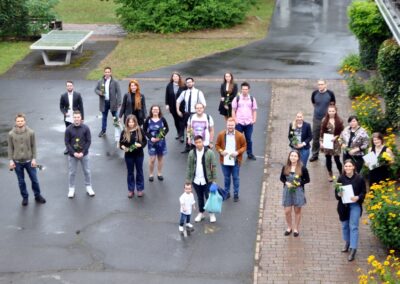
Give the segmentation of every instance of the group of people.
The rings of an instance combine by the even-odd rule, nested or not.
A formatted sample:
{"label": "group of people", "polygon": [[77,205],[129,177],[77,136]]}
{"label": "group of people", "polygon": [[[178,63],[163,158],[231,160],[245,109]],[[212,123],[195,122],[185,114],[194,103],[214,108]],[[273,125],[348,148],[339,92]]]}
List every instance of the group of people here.
{"label": "group of people", "polygon": [[[335,196],[338,201],[337,209],[342,226],[342,233],[345,244],[342,252],[349,252],[348,261],[354,260],[358,244],[358,226],[366,191],[365,178],[360,174],[364,163],[364,154],[373,152],[377,157],[381,157],[385,152],[392,156],[394,155],[389,148],[385,146],[382,133],[373,133],[371,141],[366,130],[360,126],[357,116],[351,115],[347,120],[349,125],[345,127],[342,119],[338,114],[334,92],[328,89],[325,80],[318,80],[318,89],[311,94],[311,101],[314,108],[312,125],[304,120],[304,116],[302,112],[297,113],[294,121],[290,123],[288,136],[290,149],[286,164],[282,169],[280,179],[283,184],[283,193],[282,204],[284,208],[287,226],[284,235],[288,236],[293,232],[294,237],[299,237],[299,226],[301,218],[301,207],[306,204],[304,185],[310,182],[307,166],[308,161],[313,162],[318,161],[320,151],[325,155],[325,164],[328,174],[328,181],[333,183],[334,179],[332,168],[332,156],[340,176],[336,182],[343,187],[351,185],[354,194],[350,197],[350,201],[342,202],[343,191],[335,191]],[[378,183],[389,177],[389,168],[387,164],[377,164],[369,173],[369,184]],[[292,222],[292,211],[294,211],[294,222]],[[340,158],[342,154],[343,165]],[[310,153],[312,157],[308,160]]]}
{"label": "group of people", "polygon": [[[182,218],[178,229],[183,232],[185,220],[187,228],[191,228],[190,217],[194,199],[190,198],[192,186],[196,193],[199,212],[194,221],[199,222],[205,218],[204,205],[208,198],[210,184],[217,182],[217,161],[214,150],[218,153],[222,171],[224,176],[224,189],[230,199],[230,187],[233,182],[233,200],[238,203],[240,183],[239,174],[244,152],[247,152],[248,160],[256,160],[252,147],[252,131],[257,118],[257,101],[250,93],[250,85],[245,81],[238,87],[231,73],[226,73],[220,88],[220,103],[218,107],[219,113],[225,118],[226,128],[215,134],[214,119],[206,111],[206,98],[202,91],[196,88],[194,79],[188,76],[184,83],[180,74],[174,71],[165,90],[165,108],[173,117],[176,130],[176,140],[186,145],[181,153],[188,153],[184,195],[180,198]],[[117,146],[123,151],[127,170],[127,180],[128,198],[142,197],[144,193],[145,181],[143,170],[144,156],[144,149],[147,145],[149,173],[148,181],[153,182],[155,178],[154,173],[155,164],[157,161],[157,180],[163,181],[163,158],[167,153],[166,136],[170,130],[160,105],[152,105],[147,114],[146,99],[137,80],[129,80],[127,92],[122,96],[119,82],[112,77],[111,67],[105,67],[103,76],[96,84],[94,91],[99,99],[99,110],[102,114],[101,127],[98,138],[106,136],[109,113],[111,113],[113,125],[121,130],[117,138]],[[66,83],[66,92],[60,96],[60,110],[63,115],[66,128],[64,137],[65,149],[64,154],[68,156],[68,198],[75,198],[75,180],[78,164],[82,167],[86,191],[89,196],[95,196],[89,164],[89,151],[92,139],[90,128],[84,122],[84,107],[82,95],[74,89],[74,83],[68,79]],[[25,125],[26,120],[24,113],[18,113],[15,120],[15,125],[9,134],[8,142],[9,166],[17,174],[23,207],[28,205],[28,192],[25,185],[24,174],[25,168],[31,180],[36,202],[46,203],[41,194],[36,172],[36,141],[34,131]],[[209,212],[210,223],[217,221],[214,212]]]}

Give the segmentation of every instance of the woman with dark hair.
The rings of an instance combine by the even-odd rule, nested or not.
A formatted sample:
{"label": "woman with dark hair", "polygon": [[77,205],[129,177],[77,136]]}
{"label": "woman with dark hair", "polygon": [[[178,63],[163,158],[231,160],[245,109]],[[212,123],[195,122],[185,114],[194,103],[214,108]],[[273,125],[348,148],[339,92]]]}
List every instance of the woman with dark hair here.
{"label": "woman with dark hair", "polygon": [[348,119],[349,126],[344,129],[340,135],[340,140],[341,146],[343,150],[343,161],[348,159],[352,159],[355,163],[357,172],[360,173],[364,162],[363,158],[364,152],[369,146],[369,137],[367,131],[359,125],[359,121],[356,115],[351,115]]}
{"label": "woman with dark hair", "polygon": [[[382,134],[378,132],[372,134],[371,145],[373,146],[369,148],[369,152],[374,152],[378,159],[386,159],[383,157],[387,155],[390,160],[394,159],[393,158],[393,153],[390,148],[387,147],[384,143],[384,139]],[[370,185],[377,183],[377,184],[381,181],[383,181],[390,177],[390,171],[389,162],[385,162],[384,164],[378,164],[376,168],[372,169],[369,174],[369,179]]]}
{"label": "woman with dark hair", "polygon": [[302,163],[306,168],[310,150],[310,141],[312,140],[312,136],[311,125],[304,121],[304,117],[303,112],[298,112],[294,121],[290,123],[288,136],[289,142],[289,146],[294,150],[299,151]]}
{"label": "woman with dark hair", "polygon": [[[301,207],[306,204],[306,200],[304,190],[304,185],[310,182],[309,174],[306,167],[303,166],[301,161],[299,151],[293,150],[289,152],[288,158],[286,164],[282,169],[280,177],[280,180],[283,184],[283,197],[282,204],[284,207],[285,216],[287,225],[287,228],[284,234],[285,236],[289,236],[293,230],[294,234],[294,238],[299,236],[299,226],[301,218]],[[293,227],[292,220],[292,207],[295,214],[295,221]]]}
{"label": "woman with dark hair", "polygon": [[[120,138],[120,147],[125,153],[125,160],[127,168],[128,198],[132,198],[136,188],[138,197],[143,196],[144,185],[143,166],[144,155],[143,148],[146,146],[147,142],[145,135],[143,131],[139,125],[137,120],[135,116],[131,114],[127,116],[125,123],[125,128],[122,132]],[[134,172],[136,168],[136,179]]]}
{"label": "woman with dark hair", "polygon": [[120,120],[124,115],[124,122],[127,119],[128,115],[132,114],[136,116],[139,125],[142,126],[147,113],[145,99],[144,95],[140,91],[140,86],[137,80],[130,80],[128,87],[128,92],[124,95],[120,111],[119,112],[119,116]]}
{"label": "woman with dark hair", "polygon": [[345,186],[351,185],[354,195],[351,199],[351,203],[343,203],[342,199],[343,193],[335,190],[335,196],[338,201],[337,210],[342,226],[342,236],[345,243],[344,248],[340,251],[345,252],[351,251],[348,257],[348,261],[353,261],[358,247],[359,231],[359,220],[362,214],[362,206],[366,193],[366,187],[364,179],[360,174],[357,174],[355,170],[357,164],[351,159],[344,160],[344,172],[338,177],[338,182]]}
{"label": "woman with dark hair", "polygon": [[[332,155],[334,158],[335,163],[340,175],[342,171],[342,165],[340,160],[341,148],[340,144],[338,139],[340,135],[344,128],[343,121],[337,113],[337,109],[335,105],[330,105],[325,116],[322,121],[321,125],[320,136],[320,145],[321,151],[325,154],[326,162],[326,167],[328,171],[328,178],[329,182],[333,182],[332,163]],[[333,149],[324,149],[323,144],[324,134],[329,134],[333,135]]]}
{"label": "woman with dark hair", "polygon": [[225,73],[224,76],[224,80],[220,87],[221,101],[218,109],[220,114],[224,116],[226,121],[229,117],[233,116],[232,115],[232,103],[233,99],[237,96],[238,91],[238,87],[236,83],[234,81],[233,74],[231,73]]}
{"label": "woman with dark hair", "polygon": [[167,147],[165,138],[169,130],[167,122],[163,116],[159,105],[152,105],[150,109],[149,115],[146,119],[144,123],[143,128],[144,132],[148,139],[148,152],[150,157],[149,164],[149,181],[152,182],[155,180],[153,174],[155,161],[157,156],[157,176],[158,180],[162,181],[164,179],[162,173],[163,161],[163,157],[167,152]]}
{"label": "woman with dark hair", "polygon": [[[182,144],[184,141],[184,129],[185,127],[183,118],[178,115],[176,107],[176,101],[179,96],[181,92],[185,90],[185,85],[183,82],[181,75],[177,72],[173,72],[171,76],[170,81],[166,87],[165,98],[165,108],[170,112],[174,119],[174,123],[176,128],[177,134],[175,138],[177,140],[179,139]],[[181,106],[181,112],[184,112],[184,107],[182,101]]]}

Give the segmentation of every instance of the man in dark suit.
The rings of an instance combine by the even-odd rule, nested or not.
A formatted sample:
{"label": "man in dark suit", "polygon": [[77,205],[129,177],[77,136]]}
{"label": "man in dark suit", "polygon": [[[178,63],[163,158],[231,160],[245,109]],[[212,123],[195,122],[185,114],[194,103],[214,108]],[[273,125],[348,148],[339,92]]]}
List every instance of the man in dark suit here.
{"label": "man in dark suit", "polygon": [[[73,121],[73,111],[80,111],[80,112],[82,116],[82,121],[84,118],[84,110],[82,98],[80,93],[74,91],[74,86],[72,81],[68,81],[67,80],[66,85],[67,92],[61,95],[60,102],[60,111],[63,113],[64,117],[64,121],[67,128]],[[67,155],[68,154],[68,150],[66,148],[63,154]]]}
{"label": "man in dark suit", "polygon": [[106,134],[108,112],[110,111],[113,117],[117,117],[117,113],[118,109],[121,105],[121,93],[119,83],[113,79],[111,69],[110,67],[104,67],[104,75],[97,83],[95,88],[95,92],[99,97],[99,109],[102,114],[102,128],[98,136],[102,137]]}

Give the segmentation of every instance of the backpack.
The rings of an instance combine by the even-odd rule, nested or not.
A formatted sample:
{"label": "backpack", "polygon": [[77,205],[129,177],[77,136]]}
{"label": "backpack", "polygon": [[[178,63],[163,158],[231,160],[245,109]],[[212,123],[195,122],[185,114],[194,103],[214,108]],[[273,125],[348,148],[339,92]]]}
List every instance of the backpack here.
{"label": "backpack", "polygon": [[[236,98],[237,107],[239,107],[239,103],[238,105],[240,99],[240,95],[237,95]],[[249,95],[251,100],[252,107],[253,109],[253,105],[254,97],[253,96]]]}

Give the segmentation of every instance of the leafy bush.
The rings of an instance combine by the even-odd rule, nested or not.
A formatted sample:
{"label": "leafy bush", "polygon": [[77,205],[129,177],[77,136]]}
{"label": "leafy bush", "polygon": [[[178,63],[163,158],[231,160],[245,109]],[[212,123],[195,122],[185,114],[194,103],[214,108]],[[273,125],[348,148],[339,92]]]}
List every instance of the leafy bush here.
{"label": "leafy bush", "polygon": [[382,78],[379,74],[371,76],[366,82],[365,85],[365,91],[367,94],[374,95],[383,95],[383,93],[384,87]]}
{"label": "leafy bush", "polygon": [[377,62],[378,64],[378,70],[382,78],[384,86],[384,92],[383,92],[386,104],[386,112],[387,116],[391,123],[394,127],[399,128],[400,126],[400,74],[399,70],[400,62],[400,47],[395,40],[391,39],[385,41],[379,51]]}
{"label": "leafy bush", "polygon": [[0,0],[0,36],[17,36],[26,35],[28,32],[28,18],[25,16],[29,13],[27,7],[25,4],[26,0]]}
{"label": "leafy bush", "polygon": [[368,214],[368,218],[370,222],[371,228],[374,233],[386,247],[393,249],[400,249],[400,188],[396,188],[396,181],[385,181],[372,185],[366,196],[366,209]]}
{"label": "leafy bush", "polygon": [[366,93],[366,89],[364,81],[361,77],[355,75],[351,75],[353,76],[349,76],[346,80],[348,85],[348,94],[350,99],[354,99]]}
{"label": "leafy bush", "polygon": [[400,263],[399,259],[395,254],[395,250],[390,250],[388,255],[385,260],[381,262],[376,259],[374,255],[370,255],[368,258],[368,264],[371,265],[371,269],[367,272],[365,272],[361,269],[356,270],[360,273],[359,278],[359,284],[366,284],[387,283],[391,284],[392,283],[400,283]]}
{"label": "leafy bush", "polygon": [[58,0],[2,0],[0,3],[0,36],[13,36],[20,37],[33,35],[37,35],[48,30],[48,23],[56,17],[55,13],[53,11],[53,7],[57,4]]}
{"label": "leafy bush", "polygon": [[377,97],[364,94],[363,95],[356,97],[352,104],[352,108],[355,112],[358,118],[361,125],[370,133],[378,132],[385,133],[388,126],[388,122],[382,109],[380,100]]}
{"label": "leafy bush", "polygon": [[140,1],[134,0],[115,0],[116,3],[121,5],[116,11],[120,19],[122,25],[126,30],[134,32],[145,32],[147,31],[161,33],[179,32],[212,28],[225,28],[243,22],[246,14],[242,12],[247,10],[252,0],[227,0],[223,1],[213,0],[205,0],[201,1],[191,0],[144,0]]}
{"label": "leafy bush", "polygon": [[376,60],[380,44],[391,35],[390,31],[387,26],[376,4],[372,1],[353,1],[348,8],[349,24],[349,28],[358,39],[359,41],[359,48],[361,61],[362,65],[369,69],[372,69],[376,67]]}
{"label": "leafy bush", "polygon": [[361,63],[360,58],[360,57],[358,54],[352,53],[343,58],[340,64],[340,70],[342,70],[342,72],[348,71],[350,67],[354,72],[360,71],[358,70],[363,70],[364,68]]}

